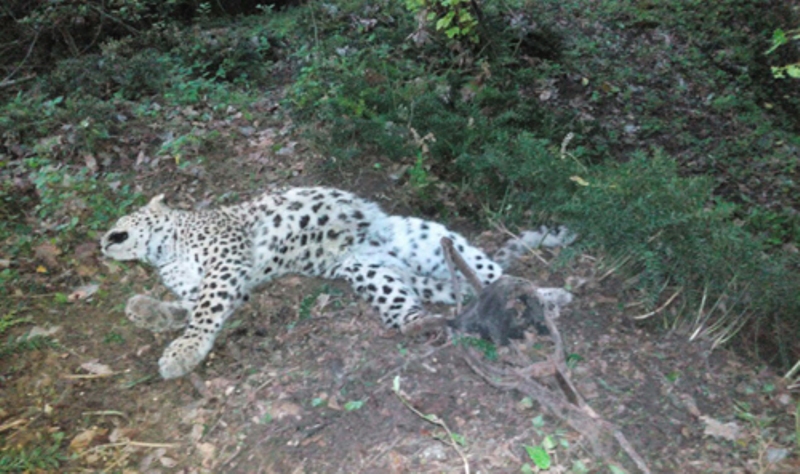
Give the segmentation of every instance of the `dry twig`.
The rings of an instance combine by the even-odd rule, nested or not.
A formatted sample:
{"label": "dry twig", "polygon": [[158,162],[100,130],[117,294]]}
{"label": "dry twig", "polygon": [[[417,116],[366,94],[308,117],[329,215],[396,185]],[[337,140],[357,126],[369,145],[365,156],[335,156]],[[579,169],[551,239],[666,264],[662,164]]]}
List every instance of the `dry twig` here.
{"label": "dry twig", "polygon": [[415,414],[421,418],[444,429],[448,437],[447,441],[461,457],[464,467],[465,474],[470,474],[470,467],[469,462],[465,454],[459,445],[455,437],[445,422],[441,418],[434,414],[424,414],[415,408],[408,400],[408,396],[400,388],[400,376],[395,376],[393,384],[393,391],[405,406]]}

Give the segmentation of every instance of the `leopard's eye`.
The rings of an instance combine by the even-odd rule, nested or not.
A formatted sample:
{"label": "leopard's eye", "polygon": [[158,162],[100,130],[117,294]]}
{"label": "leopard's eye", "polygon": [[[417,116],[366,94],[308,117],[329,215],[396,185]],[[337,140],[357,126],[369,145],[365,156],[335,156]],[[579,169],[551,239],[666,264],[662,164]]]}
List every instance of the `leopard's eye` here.
{"label": "leopard's eye", "polygon": [[108,239],[109,243],[114,244],[118,244],[123,242],[127,240],[129,236],[128,232],[124,231],[120,232],[115,232],[109,235]]}

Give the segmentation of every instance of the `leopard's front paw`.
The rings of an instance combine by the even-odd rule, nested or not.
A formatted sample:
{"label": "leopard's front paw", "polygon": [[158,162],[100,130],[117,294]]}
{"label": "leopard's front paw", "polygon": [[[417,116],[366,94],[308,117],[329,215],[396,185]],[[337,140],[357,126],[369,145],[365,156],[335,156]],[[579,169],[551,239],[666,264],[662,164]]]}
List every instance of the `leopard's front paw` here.
{"label": "leopard's front paw", "polygon": [[129,299],[126,305],[125,313],[129,320],[135,325],[140,328],[146,329],[152,332],[161,332],[179,329],[185,326],[188,315],[188,311],[181,307],[179,303],[167,302],[163,302],[144,295],[135,295]]}
{"label": "leopard's front paw", "polygon": [[177,378],[185,375],[191,371],[203,361],[210,350],[211,344],[189,337],[181,337],[170,344],[167,348],[162,356],[159,360],[159,371],[162,378],[167,379]]}

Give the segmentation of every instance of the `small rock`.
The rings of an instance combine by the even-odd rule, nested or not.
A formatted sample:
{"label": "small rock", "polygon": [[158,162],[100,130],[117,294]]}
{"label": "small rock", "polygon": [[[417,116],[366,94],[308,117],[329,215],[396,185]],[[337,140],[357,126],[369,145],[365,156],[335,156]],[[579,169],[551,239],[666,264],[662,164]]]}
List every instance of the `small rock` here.
{"label": "small rock", "polygon": [[443,446],[439,444],[435,444],[428,447],[423,450],[421,454],[422,459],[430,461],[431,460],[445,460],[447,456],[445,450]]}
{"label": "small rock", "polygon": [[785,448],[768,448],[766,457],[768,462],[773,464],[781,461],[785,459],[789,454],[789,450]]}
{"label": "small rock", "polygon": [[40,336],[44,337],[48,337],[53,335],[61,330],[61,326],[52,326],[47,328],[43,328],[35,325],[27,335],[27,339]]}
{"label": "small rock", "polygon": [[178,464],[177,460],[174,459],[166,456],[163,456],[159,458],[159,463],[160,461],[161,465],[167,468],[171,468],[176,466]]}
{"label": "small rock", "polygon": [[276,154],[280,156],[291,156],[295,154],[295,150],[296,142],[291,142],[284,146],[277,151]]}

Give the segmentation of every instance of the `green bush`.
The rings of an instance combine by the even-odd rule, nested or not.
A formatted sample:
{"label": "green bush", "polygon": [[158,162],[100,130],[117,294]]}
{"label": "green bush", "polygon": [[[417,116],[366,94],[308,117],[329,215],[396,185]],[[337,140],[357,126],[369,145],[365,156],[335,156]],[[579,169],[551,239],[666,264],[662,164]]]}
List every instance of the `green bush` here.
{"label": "green bush", "polygon": [[[731,43],[726,62],[758,62],[757,47],[744,46],[750,34],[741,28],[752,8],[734,1],[719,7],[715,21],[699,10],[671,4],[656,4],[651,8],[611,2],[583,15],[594,15],[601,21],[617,21],[620,29],[655,23],[694,33],[686,56],[674,55],[694,83],[718,92],[708,100],[711,123],[720,116],[737,117],[736,129],[756,131],[729,139],[710,139],[704,129],[691,128],[684,117],[670,112],[674,91],[657,87],[659,73],[634,64],[620,65],[585,37],[573,38],[564,54],[544,54],[534,68],[520,58],[526,36],[491,17],[486,22],[493,46],[466,62],[447,45],[433,42],[413,47],[406,39],[417,25],[384,3],[382,11],[396,14],[394,23],[377,23],[371,35],[356,34],[340,17],[320,15],[306,33],[326,31],[295,56],[302,68],[287,97],[299,120],[327,123],[330,131],[321,143],[341,163],[366,166],[359,158],[377,154],[409,166],[410,182],[416,189],[433,179],[461,184],[463,191],[477,196],[493,212],[512,223],[554,219],[568,224],[582,236],[580,243],[565,254],[574,254],[587,247],[600,248],[613,260],[620,261],[653,308],[677,290],[683,295],[683,311],[673,311],[671,321],[715,330],[711,336],[724,341],[747,323],[783,350],[768,357],[777,364],[793,363],[788,348],[800,329],[800,278],[795,270],[799,259],[774,248],[787,241],[800,241],[796,222],[787,213],[763,210],[719,189],[714,174],[687,175],[680,162],[655,146],[667,136],[677,136],[690,150],[727,160],[726,174],[747,178],[765,168],[753,165],[753,155],[788,168],[791,146],[776,149],[768,135],[792,144],[798,140],[780,129],[780,117],[768,122],[757,100],[765,97],[756,76],[738,75],[734,84],[703,56],[716,40]],[[622,135],[608,124],[581,126],[570,113],[544,107],[534,87],[589,62],[593,78],[582,85],[596,110],[619,109],[639,118],[639,140],[651,153],[621,148]],[[537,21],[545,21],[556,13],[586,7],[576,0],[557,9],[539,8]],[[422,152],[418,137],[429,135],[434,138]],[[647,93],[633,94],[627,84],[639,84]],[[632,54],[653,55],[644,47]]]}

